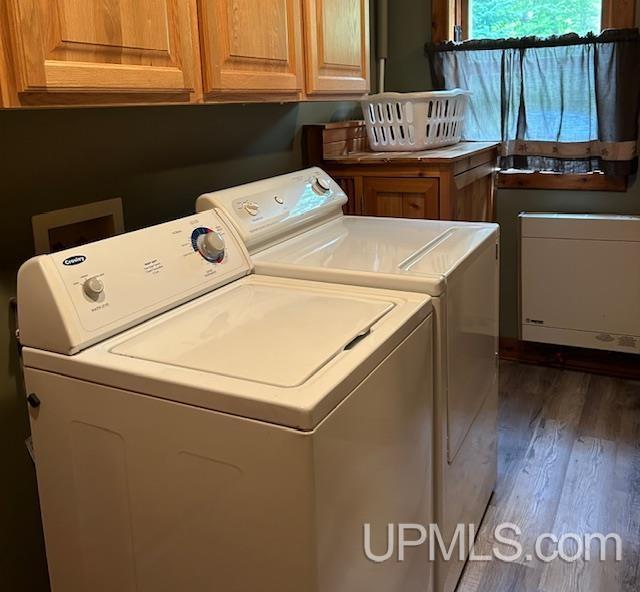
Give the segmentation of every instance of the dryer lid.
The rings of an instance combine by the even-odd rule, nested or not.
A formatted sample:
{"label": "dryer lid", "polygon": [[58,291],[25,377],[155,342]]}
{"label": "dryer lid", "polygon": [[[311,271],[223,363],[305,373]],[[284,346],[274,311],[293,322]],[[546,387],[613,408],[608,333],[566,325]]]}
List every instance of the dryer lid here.
{"label": "dryer lid", "polygon": [[120,355],[280,387],[296,387],[305,382],[359,336],[367,334],[370,328],[394,307],[394,302],[363,297],[265,285],[242,284],[231,288],[212,300],[193,305],[182,313],[157,324],[114,347],[110,352]]}
{"label": "dryer lid", "polygon": [[413,280],[418,290],[437,297],[444,288],[442,279],[449,276],[486,241],[497,236],[497,225],[489,224],[442,221],[357,217],[343,217],[326,223],[299,236],[292,238],[253,256],[257,271],[261,273],[272,273],[271,265],[280,273],[287,275],[285,267],[290,270],[305,268],[328,273],[332,270],[350,273],[354,276],[373,273],[386,275],[387,281],[374,284],[382,287],[398,289],[414,289],[406,283]]}

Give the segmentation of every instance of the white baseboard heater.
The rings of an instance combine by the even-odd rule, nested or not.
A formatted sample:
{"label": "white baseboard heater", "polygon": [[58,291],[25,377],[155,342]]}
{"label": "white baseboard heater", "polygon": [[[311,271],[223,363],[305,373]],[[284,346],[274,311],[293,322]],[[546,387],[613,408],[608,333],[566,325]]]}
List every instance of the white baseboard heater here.
{"label": "white baseboard heater", "polygon": [[640,353],[640,216],[540,213],[521,213],[520,218],[520,300],[521,340],[634,353]]}

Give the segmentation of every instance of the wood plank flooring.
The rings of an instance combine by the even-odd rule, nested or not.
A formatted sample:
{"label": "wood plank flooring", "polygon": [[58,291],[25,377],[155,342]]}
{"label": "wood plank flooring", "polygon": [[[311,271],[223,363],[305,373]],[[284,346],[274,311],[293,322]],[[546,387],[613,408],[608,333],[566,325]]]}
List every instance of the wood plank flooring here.
{"label": "wood plank flooring", "polygon": [[490,554],[494,547],[511,556],[513,548],[496,543],[494,532],[496,525],[509,522],[518,525],[523,532],[518,538],[526,553],[533,552],[536,538],[543,533],[563,534],[618,533],[622,539],[622,560],[617,562],[611,551],[606,561],[599,561],[596,545],[590,562],[580,560],[576,562],[528,560],[524,557],[513,563],[496,561],[468,563],[456,592],[640,592],[640,382],[551,368],[503,362],[501,366],[499,433],[499,470],[497,487],[478,535],[475,548],[477,554]]}

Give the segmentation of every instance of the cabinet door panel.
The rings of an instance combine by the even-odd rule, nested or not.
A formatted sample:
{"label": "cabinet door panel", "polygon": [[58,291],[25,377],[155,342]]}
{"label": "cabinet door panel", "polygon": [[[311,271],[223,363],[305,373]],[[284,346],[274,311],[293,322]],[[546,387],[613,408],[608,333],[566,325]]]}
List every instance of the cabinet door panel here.
{"label": "cabinet door panel", "polygon": [[439,219],[439,184],[437,179],[385,178],[365,178],[364,185],[364,215],[373,216],[425,219]]}
{"label": "cabinet door panel", "polygon": [[201,10],[205,88],[206,93],[234,92],[241,93],[254,92],[300,94],[303,86],[302,36],[301,9],[300,0],[201,0]]}
{"label": "cabinet door panel", "polygon": [[197,85],[198,43],[195,0],[11,0],[9,15],[18,65],[18,91],[119,92],[168,92],[183,93],[193,91]]}
{"label": "cabinet door panel", "polygon": [[307,78],[307,93],[311,95],[318,94],[365,94],[369,89],[369,0],[304,0],[305,14],[305,31]]}

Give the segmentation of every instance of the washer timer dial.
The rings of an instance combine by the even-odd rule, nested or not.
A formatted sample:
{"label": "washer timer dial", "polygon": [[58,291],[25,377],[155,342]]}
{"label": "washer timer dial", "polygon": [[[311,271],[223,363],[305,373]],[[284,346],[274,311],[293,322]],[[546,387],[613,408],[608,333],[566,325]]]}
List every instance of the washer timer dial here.
{"label": "washer timer dial", "polygon": [[82,287],[85,294],[88,297],[92,300],[97,301],[101,295],[104,291],[104,285],[101,279],[95,276],[89,278],[85,280]]}
{"label": "washer timer dial", "polygon": [[191,241],[194,251],[198,252],[205,260],[216,263],[220,263],[224,260],[225,254],[225,243],[223,237],[217,232],[209,228],[203,227],[199,227],[192,232]]}

